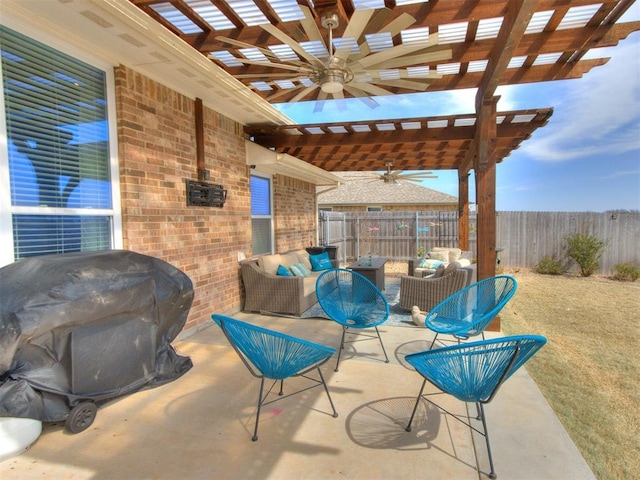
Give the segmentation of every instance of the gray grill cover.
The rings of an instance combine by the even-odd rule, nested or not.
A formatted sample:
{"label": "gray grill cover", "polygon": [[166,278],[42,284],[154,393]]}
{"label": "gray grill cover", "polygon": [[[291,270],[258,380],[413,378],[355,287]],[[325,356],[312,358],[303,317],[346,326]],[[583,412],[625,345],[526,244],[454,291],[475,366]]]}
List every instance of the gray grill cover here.
{"label": "gray grill cover", "polygon": [[73,406],[84,400],[99,402],[146,388],[154,387],[174,380],[192,368],[191,360],[176,353],[171,344],[184,326],[194,297],[192,281],[183,272],[161,260],[129,251],[98,252],[42,256],[21,260],[0,269],[0,415],[52,421],[64,420]]}

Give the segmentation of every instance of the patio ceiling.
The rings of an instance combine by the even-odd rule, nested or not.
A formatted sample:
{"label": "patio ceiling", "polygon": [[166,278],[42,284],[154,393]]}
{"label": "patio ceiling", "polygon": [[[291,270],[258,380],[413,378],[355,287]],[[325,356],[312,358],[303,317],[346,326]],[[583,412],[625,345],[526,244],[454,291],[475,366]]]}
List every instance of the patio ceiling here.
{"label": "patio ceiling", "polygon": [[[317,0],[313,2],[306,0],[129,0],[135,5],[271,103],[306,100],[357,97],[370,104],[374,95],[489,87],[575,78],[606,62],[607,58],[582,59],[589,49],[615,45],[633,31],[640,29],[640,22],[615,23],[634,0],[547,0],[515,2],[525,4],[518,15],[510,15],[507,0]],[[347,63],[357,77],[335,93],[326,93],[319,87],[318,68],[327,67],[330,52]],[[333,30],[333,45],[328,42],[328,30],[321,23],[330,14],[336,14],[340,24]],[[376,10],[370,17],[354,13],[367,8]],[[499,55],[504,49],[510,52],[507,59]],[[490,78],[495,85],[486,84]]]}
{"label": "patio ceiling", "polygon": [[[548,121],[553,109],[495,113],[481,112],[493,99],[497,86],[579,78],[596,66],[605,64],[609,58],[582,59],[590,49],[613,46],[640,27],[640,22],[615,23],[635,0],[524,0],[517,2],[494,0],[308,0],[128,0],[270,103],[316,101],[314,112],[322,109],[323,101],[355,97],[373,107],[376,103],[375,96],[477,88],[476,113],[434,118],[296,125],[255,124],[245,127],[246,134],[258,144],[295,157],[328,171],[358,171],[385,170],[385,162],[392,162],[394,170],[457,169],[461,175],[478,166],[478,152],[486,146],[486,137],[480,134],[480,124],[497,123],[491,161],[498,163]],[[325,92],[326,75],[337,62],[339,72],[353,72],[354,80],[340,78],[333,94]],[[332,31],[333,42],[328,42],[326,20],[334,13],[339,23]],[[372,13],[362,14],[364,9],[374,9]]]}

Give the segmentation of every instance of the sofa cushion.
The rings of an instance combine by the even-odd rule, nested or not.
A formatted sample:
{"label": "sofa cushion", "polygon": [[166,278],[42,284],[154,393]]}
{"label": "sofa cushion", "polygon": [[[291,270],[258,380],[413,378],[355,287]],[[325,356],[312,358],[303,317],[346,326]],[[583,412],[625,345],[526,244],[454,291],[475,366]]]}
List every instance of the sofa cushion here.
{"label": "sofa cushion", "polygon": [[282,260],[282,264],[289,268],[293,265],[299,263],[300,263],[298,256],[295,252],[286,252],[288,253],[281,254]]}
{"label": "sofa cushion", "polygon": [[316,255],[309,255],[309,259],[312,267],[311,271],[321,271],[329,269],[333,266],[329,257],[328,252],[324,252]]}
{"label": "sofa cushion", "polygon": [[285,264],[283,260],[282,255],[278,254],[274,254],[270,255],[263,255],[258,258],[258,266],[264,271],[271,274],[275,275],[280,264]]}
{"label": "sofa cushion", "polygon": [[293,276],[293,274],[289,269],[289,268],[281,264],[280,264],[277,269],[276,274],[282,276]]}
{"label": "sofa cushion", "polygon": [[294,252],[298,258],[297,263],[300,263],[305,266],[307,270],[311,271],[312,270],[312,266],[309,259],[309,254],[303,249],[301,249]]}

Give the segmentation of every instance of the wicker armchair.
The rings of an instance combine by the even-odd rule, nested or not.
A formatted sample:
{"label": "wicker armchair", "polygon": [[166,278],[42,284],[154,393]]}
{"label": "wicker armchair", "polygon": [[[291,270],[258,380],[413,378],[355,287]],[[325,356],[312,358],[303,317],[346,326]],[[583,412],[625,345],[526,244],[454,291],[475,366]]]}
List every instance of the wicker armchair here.
{"label": "wicker armchair", "polygon": [[470,267],[459,268],[452,272],[437,278],[431,277],[420,278],[411,276],[401,276],[399,307],[409,310],[414,306],[418,306],[421,311],[429,311],[436,305],[449,296],[467,286],[470,282],[474,272]]}

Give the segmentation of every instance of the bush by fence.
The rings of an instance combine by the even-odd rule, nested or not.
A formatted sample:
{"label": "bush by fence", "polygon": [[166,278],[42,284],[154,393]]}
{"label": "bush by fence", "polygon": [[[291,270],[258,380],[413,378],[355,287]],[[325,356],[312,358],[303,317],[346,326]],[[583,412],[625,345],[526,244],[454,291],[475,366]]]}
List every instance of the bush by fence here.
{"label": "bush by fence", "polygon": [[[508,268],[521,267],[534,268],[543,257],[553,258],[570,267],[570,271],[577,271],[577,265],[568,263],[566,237],[578,233],[588,233],[606,242],[606,247],[600,260],[600,266],[596,273],[610,275],[614,273],[614,265],[621,263],[640,264],[640,212],[497,212],[496,248],[502,250],[499,254],[501,266]],[[319,212],[319,242],[339,246],[339,256],[344,261],[350,261],[370,253],[396,260],[415,258],[417,249],[422,246],[427,249],[437,246],[458,246],[458,216],[456,211],[392,212]],[[476,212],[470,212],[470,249],[476,252]]]}

